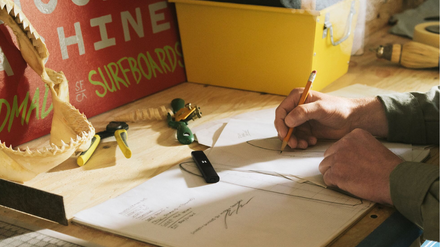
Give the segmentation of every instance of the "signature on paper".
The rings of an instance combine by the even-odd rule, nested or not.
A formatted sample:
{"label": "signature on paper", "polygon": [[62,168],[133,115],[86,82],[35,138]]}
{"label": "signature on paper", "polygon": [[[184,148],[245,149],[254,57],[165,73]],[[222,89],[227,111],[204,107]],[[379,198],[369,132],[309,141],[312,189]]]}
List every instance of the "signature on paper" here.
{"label": "signature on paper", "polygon": [[224,212],[224,219],[225,229],[228,229],[227,219],[232,216],[235,215],[239,214],[239,210],[248,204],[253,198],[252,196],[247,202],[243,203],[243,200],[241,200],[236,203],[224,211],[223,210],[222,215]]}
{"label": "signature on paper", "polygon": [[213,217],[208,221],[204,224],[192,232],[190,233],[194,234],[201,230],[205,227],[207,226],[218,219],[223,215],[224,215],[224,221],[225,229],[228,229],[228,223],[227,225],[228,218],[233,217],[231,216],[239,214],[241,208],[242,208],[248,204],[253,198],[252,196],[250,199],[245,202],[242,201],[244,200],[240,200],[229,207],[228,208],[217,215]]}

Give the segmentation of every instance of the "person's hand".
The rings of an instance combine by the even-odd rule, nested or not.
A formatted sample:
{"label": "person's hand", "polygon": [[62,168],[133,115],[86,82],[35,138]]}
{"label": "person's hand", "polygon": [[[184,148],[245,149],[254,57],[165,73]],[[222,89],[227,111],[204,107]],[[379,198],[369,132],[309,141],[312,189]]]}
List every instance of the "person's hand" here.
{"label": "person's hand", "polygon": [[329,186],[335,186],[356,196],[375,202],[392,205],[389,180],[390,175],[394,168],[403,161],[403,160],[393,153],[379,142],[376,138],[366,131],[359,129],[355,129],[328,148],[324,154],[324,158],[319,166],[319,170],[323,174],[324,182]]}
{"label": "person's hand", "polygon": [[285,137],[290,127],[294,128],[293,134],[287,144],[292,148],[306,148],[310,145],[315,145],[318,138],[333,139],[339,139],[351,131],[356,128],[362,128],[377,136],[384,137],[388,134],[388,129],[384,108],[377,98],[350,99],[346,98],[332,96],[314,91],[310,91],[305,103],[297,107],[297,105],[303,91],[302,87],[293,90],[279,106],[276,110],[275,124],[280,140]]}

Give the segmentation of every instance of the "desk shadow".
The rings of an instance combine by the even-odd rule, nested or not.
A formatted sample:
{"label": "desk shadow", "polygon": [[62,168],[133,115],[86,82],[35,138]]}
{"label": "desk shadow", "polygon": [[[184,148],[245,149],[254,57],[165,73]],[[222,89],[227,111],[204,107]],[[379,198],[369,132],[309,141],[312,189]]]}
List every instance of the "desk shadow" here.
{"label": "desk shadow", "polygon": [[[184,144],[179,143],[177,139],[177,130],[172,128],[168,126],[166,120],[146,120],[144,121],[132,122],[128,122],[129,126],[128,135],[128,143],[130,146],[130,135],[133,134],[145,136],[145,139],[149,139],[151,134],[155,135],[158,134],[158,136],[156,140],[156,144],[162,146],[167,147],[171,147],[180,146]],[[171,142],[170,143],[170,139],[175,141]]]}
{"label": "desk shadow", "polygon": [[[118,146],[116,141],[110,141],[106,142],[100,143],[94,153],[83,167],[83,169],[88,170],[100,169],[113,166],[116,164],[116,154]],[[75,169],[79,168],[77,161],[77,156],[72,156],[64,162],[48,171],[49,173],[62,171]]]}
{"label": "desk shadow", "polygon": [[[177,130],[169,126],[166,118],[160,120],[146,120],[134,122],[126,122],[129,124],[128,137],[128,141],[130,146],[130,136],[133,132],[137,135],[145,136],[145,139],[151,140],[150,137],[152,135],[157,135],[157,139],[153,140],[157,142],[155,144],[165,147],[173,147],[185,145],[180,143],[177,138]],[[193,123],[195,121],[189,121],[188,126],[191,131],[195,127]]]}
{"label": "desk shadow", "polygon": [[100,143],[94,153],[83,167],[86,170],[90,170],[101,169],[109,167],[116,165],[116,151],[117,153],[119,148],[116,141],[106,141]]}
{"label": "desk shadow", "polygon": [[57,166],[48,171],[48,173],[57,172],[68,170],[70,170],[78,168],[78,166],[76,162],[76,157],[72,157],[74,156],[71,157]]}

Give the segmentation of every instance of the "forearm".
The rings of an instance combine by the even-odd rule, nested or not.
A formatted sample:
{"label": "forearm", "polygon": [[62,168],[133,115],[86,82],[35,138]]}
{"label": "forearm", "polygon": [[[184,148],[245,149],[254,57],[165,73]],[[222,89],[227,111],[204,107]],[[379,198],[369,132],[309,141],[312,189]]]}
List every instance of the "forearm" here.
{"label": "forearm", "polygon": [[364,129],[373,135],[377,137],[388,137],[388,124],[385,112],[385,108],[378,98],[362,98],[360,99],[353,99],[356,106],[353,110],[352,114],[350,114],[349,120],[352,123],[351,130],[358,128]]}

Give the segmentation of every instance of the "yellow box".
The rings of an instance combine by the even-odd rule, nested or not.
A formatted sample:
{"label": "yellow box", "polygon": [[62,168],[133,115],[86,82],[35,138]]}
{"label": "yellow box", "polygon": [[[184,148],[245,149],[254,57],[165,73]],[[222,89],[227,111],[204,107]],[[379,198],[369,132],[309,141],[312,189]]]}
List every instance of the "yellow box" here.
{"label": "yellow box", "polygon": [[312,70],[317,70],[317,75],[313,86],[313,90],[320,90],[347,72],[353,43],[353,35],[359,7],[359,0],[343,0],[320,11],[283,8],[194,0],[168,0],[176,4],[177,15],[187,76],[187,81],[276,94],[287,95],[295,87],[303,87],[306,83]]}

